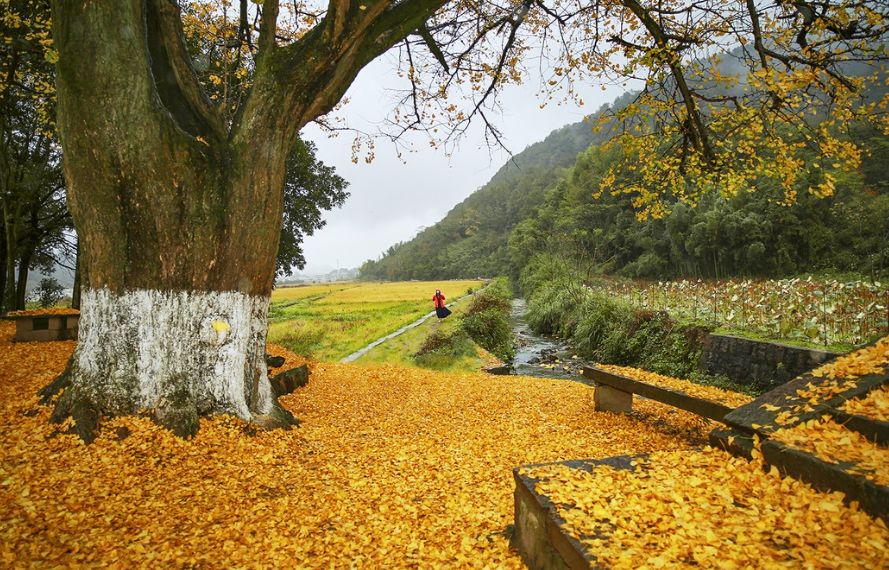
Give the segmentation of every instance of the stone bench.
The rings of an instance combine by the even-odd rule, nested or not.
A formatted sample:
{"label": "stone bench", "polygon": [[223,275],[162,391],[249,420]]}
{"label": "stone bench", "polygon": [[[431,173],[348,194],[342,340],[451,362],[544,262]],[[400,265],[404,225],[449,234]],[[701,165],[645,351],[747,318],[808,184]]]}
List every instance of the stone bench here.
{"label": "stone bench", "polygon": [[595,386],[594,399],[596,411],[628,412],[632,410],[633,393],[722,423],[725,416],[734,409],[726,405],[657,386],[603,370],[596,367],[583,367],[582,372],[583,377],[593,382]]}
{"label": "stone bench", "polygon": [[16,330],[13,340],[17,342],[72,340],[76,339],[80,315],[75,313],[69,314],[14,314],[4,317],[15,322]]}

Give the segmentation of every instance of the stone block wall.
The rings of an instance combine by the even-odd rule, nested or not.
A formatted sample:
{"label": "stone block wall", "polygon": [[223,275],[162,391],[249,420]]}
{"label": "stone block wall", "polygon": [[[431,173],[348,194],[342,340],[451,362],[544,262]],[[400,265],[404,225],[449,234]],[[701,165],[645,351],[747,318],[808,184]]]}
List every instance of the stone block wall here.
{"label": "stone block wall", "polygon": [[14,341],[20,342],[39,341],[72,340],[76,339],[79,322],[79,314],[71,315],[20,315],[9,317],[16,322],[16,330]]}
{"label": "stone block wall", "polygon": [[699,365],[699,371],[709,374],[726,376],[739,383],[746,384],[762,389],[770,389],[814,368],[839,355],[838,353],[797,347],[783,344],[753,340],[727,335],[710,334],[704,339],[701,359]]}

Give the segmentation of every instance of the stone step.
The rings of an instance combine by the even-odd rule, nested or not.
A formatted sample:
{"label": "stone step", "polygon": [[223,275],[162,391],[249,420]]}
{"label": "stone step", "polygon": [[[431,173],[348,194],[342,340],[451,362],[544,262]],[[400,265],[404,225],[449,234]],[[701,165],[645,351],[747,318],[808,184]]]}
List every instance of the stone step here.
{"label": "stone step", "polygon": [[778,467],[782,474],[805,482],[822,491],[838,491],[844,493],[846,504],[856,500],[862,510],[875,517],[881,518],[884,522],[889,523],[889,487],[876,484],[863,476],[850,473],[846,470],[850,465],[828,463],[813,455],[786,445],[774,440],[765,440],[761,446],[763,458],[767,465]]}
{"label": "stone step", "polygon": [[[850,464],[838,464],[825,461],[818,457],[775,440],[766,439],[761,442],[761,450],[766,469],[774,465],[782,474],[805,482],[822,491],[830,492],[837,491],[844,493],[846,504],[856,500],[862,510],[889,523],[889,487],[876,484],[862,475],[849,472]],[[736,456],[752,459],[754,447],[753,434],[730,428],[718,428],[710,431],[709,438],[711,446],[721,448]]]}
{"label": "stone step", "polygon": [[[792,427],[797,424],[829,414],[840,413],[839,408],[848,400],[864,397],[867,393],[885,383],[889,383],[889,370],[883,373],[864,376],[855,379],[854,385],[839,393],[815,402],[810,402],[806,399],[797,395],[797,391],[804,390],[811,384],[817,386],[839,381],[835,379],[814,377],[809,372],[762,395],[753,401],[726,414],[724,420],[728,425],[745,432],[755,432],[765,437],[783,427]],[[798,406],[810,405],[811,410],[798,413],[792,420],[779,425],[777,419],[780,414]],[[884,435],[885,431],[877,424],[868,428]]]}
{"label": "stone step", "polygon": [[303,365],[281,372],[270,378],[273,393],[278,397],[291,393],[297,388],[307,385],[309,380],[310,372],[307,365]]}
{"label": "stone step", "polygon": [[[515,533],[512,546],[518,549],[526,565],[533,570],[581,570],[602,568],[596,561],[595,555],[587,550],[578,540],[565,531],[564,522],[549,499],[545,496],[536,492],[536,480],[521,473],[521,467],[513,470],[515,485]],[[642,456],[618,456],[599,460],[595,459],[576,460],[524,466],[530,468],[546,465],[563,465],[573,469],[591,471],[601,465],[607,465],[617,469],[632,469],[632,461]]]}
{"label": "stone step", "polygon": [[884,447],[889,445],[889,422],[877,420],[855,414],[849,414],[840,410],[830,409],[830,413],[838,423],[849,429],[857,432],[870,441]]}

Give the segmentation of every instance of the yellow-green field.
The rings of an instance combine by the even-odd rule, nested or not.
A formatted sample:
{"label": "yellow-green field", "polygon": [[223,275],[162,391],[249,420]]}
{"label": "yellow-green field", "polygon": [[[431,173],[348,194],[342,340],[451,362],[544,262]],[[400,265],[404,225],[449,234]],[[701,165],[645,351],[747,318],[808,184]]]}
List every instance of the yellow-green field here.
{"label": "yellow-green field", "polygon": [[337,283],[280,288],[273,292],[269,313],[269,341],[284,346],[297,353],[319,360],[338,360],[413,321],[433,310],[431,298],[436,288],[440,289],[450,302],[480,287],[484,282],[477,280],[457,281],[396,282],[392,283]]}
{"label": "yellow-green field", "polygon": [[[459,317],[469,304],[468,299],[452,307],[453,315],[445,320],[431,318],[420,325],[375,347],[355,361],[358,364],[368,364],[397,363],[409,366],[416,365],[413,357],[427,338],[434,332],[452,334],[459,329]],[[425,367],[436,370],[459,373],[476,372],[482,368],[501,364],[498,358],[473,342],[473,351],[468,354],[450,357],[438,363],[427,363]]]}

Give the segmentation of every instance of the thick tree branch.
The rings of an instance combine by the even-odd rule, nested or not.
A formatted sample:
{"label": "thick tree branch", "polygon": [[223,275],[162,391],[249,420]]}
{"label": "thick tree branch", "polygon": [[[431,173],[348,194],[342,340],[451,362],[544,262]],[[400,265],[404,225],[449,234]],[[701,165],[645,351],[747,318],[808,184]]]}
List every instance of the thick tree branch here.
{"label": "thick tree branch", "polygon": [[147,7],[147,18],[148,42],[154,79],[161,98],[181,127],[196,136],[212,134],[217,139],[225,139],[223,122],[217,110],[206,96],[198,81],[185,45],[178,5],[172,0],[149,0]]}
{"label": "thick tree branch", "polygon": [[266,0],[262,5],[262,16],[260,22],[260,34],[258,42],[259,57],[262,57],[265,52],[275,47],[275,36],[277,28],[277,21],[279,10],[279,0]]}
{"label": "thick tree branch", "polygon": [[299,129],[312,120],[331,111],[363,67],[424,24],[447,0],[406,0],[395,5],[379,0],[354,5],[346,0],[331,0],[326,18],[309,32],[288,46],[275,50],[274,56],[261,58],[257,65],[255,81],[242,115],[233,127],[232,140],[238,145],[255,129],[280,132],[287,140],[293,140]]}
{"label": "thick tree branch", "polygon": [[[710,144],[706,126],[692,95],[692,91],[687,82],[677,54],[670,54],[670,58],[667,62],[682,97],[688,117],[687,129],[692,141],[707,161],[712,161],[715,157]],[[620,0],[640,21],[646,29],[653,37],[658,48],[669,49],[668,40],[664,31],[647,10],[641,6],[637,0]]]}
{"label": "thick tree branch", "polygon": [[431,53],[442,67],[447,74],[450,70],[447,61],[441,49],[437,44],[431,33],[425,25],[418,27],[417,32],[420,36]]}

